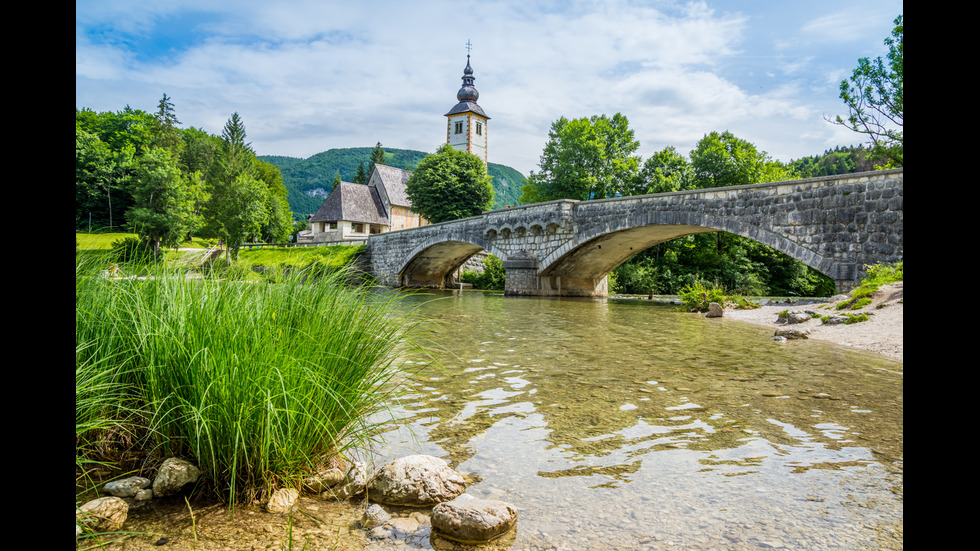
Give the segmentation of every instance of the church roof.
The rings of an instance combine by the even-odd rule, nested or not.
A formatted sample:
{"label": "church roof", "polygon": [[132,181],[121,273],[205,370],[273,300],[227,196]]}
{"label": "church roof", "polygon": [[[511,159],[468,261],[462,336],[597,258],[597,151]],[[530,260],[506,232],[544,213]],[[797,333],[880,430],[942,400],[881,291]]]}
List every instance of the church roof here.
{"label": "church roof", "polygon": [[400,206],[410,207],[411,203],[407,196],[406,183],[411,175],[410,171],[380,164],[375,164],[374,169],[380,179],[387,197],[389,204]]}
{"label": "church roof", "polygon": [[450,116],[467,112],[472,112],[489,120],[489,118],[480,106],[474,101],[461,101],[448,112],[445,116]]}
{"label": "church roof", "polygon": [[341,220],[362,223],[389,225],[389,220],[377,190],[372,186],[365,185],[348,182],[340,182],[329,194],[320,208],[311,218],[310,222],[332,222]]}

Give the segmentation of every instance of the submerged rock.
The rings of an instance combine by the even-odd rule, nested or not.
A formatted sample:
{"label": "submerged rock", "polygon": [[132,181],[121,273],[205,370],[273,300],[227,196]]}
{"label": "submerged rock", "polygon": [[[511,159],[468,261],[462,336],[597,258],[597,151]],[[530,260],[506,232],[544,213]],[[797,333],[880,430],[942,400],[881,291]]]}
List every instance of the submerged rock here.
{"label": "submerged rock", "polygon": [[809,334],[809,330],[798,328],[782,328],[776,330],[774,334],[775,337],[783,337],[787,339],[807,339]]}
{"label": "submerged rock", "polygon": [[454,500],[438,504],[433,508],[431,517],[432,529],[441,537],[462,543],[473,544],[493,540],[509,532],[516,524],[518,515],[513,505],[499,500],[488,500],[476,498],[467,494],[462,494]]}
{"label": "submerged rock", "polygon": [[[96,532],[114,531],[120,529],[128,516],[129,507],[124,499],[113,496],[99,498],[88,502],[76,509],[76,525],[83,525]],[[76,527],[76,535],[80,530]]]}
{"label": "submerged rock", "polygon": [[450,467],[445,460],[427,455],[410,455],[390,462],[382,467],[367,484],[369,498],[374,501],[391,505],[426,507],[454,499],[465,491],[466,484],[461,474]]}
{"label": "submerged rock", "polygon": [[303,479],[303,485],[304,489],[312,493],[322,493],[339,484],[345,481],[345,475],[339,468],[330,468]]}
{"label": "submerged rock", "polygon": [[363,515],[361,521],[362,526],[367,529],[372,529],[378,526],[382,526],[390,520],[391,516],[378,504],[371,504],[366,510]]}

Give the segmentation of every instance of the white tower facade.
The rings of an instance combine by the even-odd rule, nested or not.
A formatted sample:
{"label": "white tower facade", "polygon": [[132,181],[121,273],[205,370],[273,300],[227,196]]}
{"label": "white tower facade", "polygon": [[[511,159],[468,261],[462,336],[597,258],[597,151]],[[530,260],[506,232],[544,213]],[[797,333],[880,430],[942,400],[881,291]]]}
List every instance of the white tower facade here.
{"label": "white tower facade", "polygon": [[463,77],[463,85],[457,94],[458,103],[446,114],[447,120],[447,143],[454,148],[471,153],[477,156],[487,165],[488,161],[488,130],[487,125],[489,118],[477,102],[479,95],[473,84],[475,80],[468,55]]}

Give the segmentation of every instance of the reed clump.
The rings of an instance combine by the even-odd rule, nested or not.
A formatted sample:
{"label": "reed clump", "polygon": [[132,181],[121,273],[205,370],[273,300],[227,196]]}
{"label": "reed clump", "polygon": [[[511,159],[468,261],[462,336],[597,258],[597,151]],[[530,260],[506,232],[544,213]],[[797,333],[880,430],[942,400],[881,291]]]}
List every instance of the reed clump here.
{"label": "reed clump", "polygon": [[396,388],[396,360],[404,347],[413,346],[416,324],[394,294],[371,293],[368,288],[347,286],[344,269],[309,277],[305,270],[293,270],[272,284],[187,277],[185,273],[159,264],[139,267],[140,278],[127,278],[84,255],[76,258],[76,468],[93,461],[110,461],[128,447],[158,458],[174,455],[195,460],[212,489],[227,501],[258,498],[277,487],[293,486],[314,468],[372,442],[390,417],[384,414]]}

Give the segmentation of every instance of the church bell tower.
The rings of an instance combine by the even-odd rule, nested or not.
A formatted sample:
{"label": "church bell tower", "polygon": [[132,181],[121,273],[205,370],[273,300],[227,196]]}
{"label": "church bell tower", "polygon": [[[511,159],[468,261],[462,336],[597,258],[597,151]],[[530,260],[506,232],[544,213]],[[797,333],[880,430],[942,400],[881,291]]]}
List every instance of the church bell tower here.
{"label": "church bell tower", "polygon": [[[487,122],[489,118],[477,102],[479,94],[474,85],[473,70],[470,65],[470,57],[468,53],[467,62],[462,79],[463,84],[457,94],[458,103],[446,114],[447,120],[447,143],[454,148],[474,154],[482,160],[486,167],[488,160]],[[471,46],[468,40],[467,49]]]}

